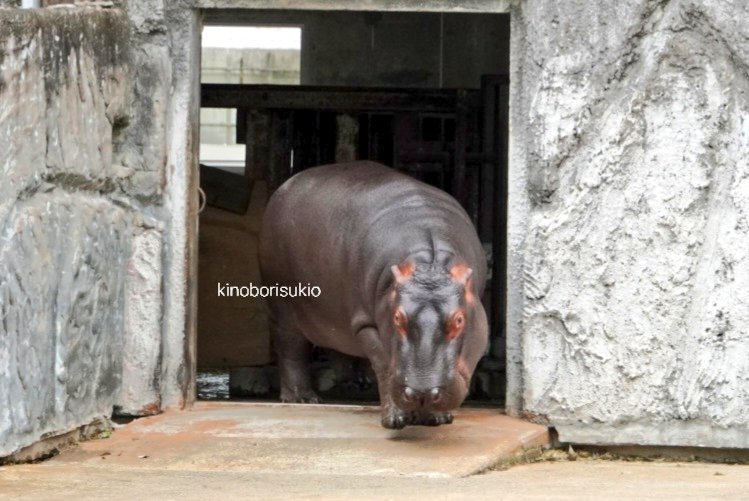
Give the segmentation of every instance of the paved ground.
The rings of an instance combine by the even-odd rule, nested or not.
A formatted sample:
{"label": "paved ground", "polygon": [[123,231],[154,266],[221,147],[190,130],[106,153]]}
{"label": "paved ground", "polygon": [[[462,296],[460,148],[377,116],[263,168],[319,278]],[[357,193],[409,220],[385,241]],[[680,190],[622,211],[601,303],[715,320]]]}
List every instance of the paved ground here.
{"label": "paved ground", "polygon": [[0,468],[0,499],[74,500],[99,499],[116,500],[307,499],[367,499],[420,500],[424,499],[559,500],[744,500],[749,499],[749,466],[732,466],[697,463],[684,464],[601,461],[577,461],[516,466],[506,471],[498,471],[466,478],[436,478],[267,473],[128,469],[109,469],[89,467],[71,468],[58,465],[29,465]]}
{"label": "paved ground", "polygon": [[43,464],[0,467],[0,499],[289,499],[476,499],[749,499],[749,466],[718,465],[705,463],[649,463],[585,460],[517,465],[507,470],[466,476],[524,448],[542,444],[547,438],[543,429],[484,410],[463,410],[453,425],[437,428],[410,428],[398,433],[381,429],[373,409],[328,407],[202,403],[194,412],[169,414],[137,421],[116,431],[111,438],[88,442]]}

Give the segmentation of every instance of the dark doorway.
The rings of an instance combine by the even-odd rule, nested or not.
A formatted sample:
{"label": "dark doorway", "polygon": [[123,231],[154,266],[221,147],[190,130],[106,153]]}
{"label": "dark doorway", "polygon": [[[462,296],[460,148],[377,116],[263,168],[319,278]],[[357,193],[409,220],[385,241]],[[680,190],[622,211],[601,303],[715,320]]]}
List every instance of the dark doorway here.
{"label": "dark doorway", "polygon": [[[233,111],[235,142],[244,146],[244,162],[236,172],[201,164],[201,184],[209,206],[201,216],[198,350],[199,398],[252,398],[274,400],[277,394],[274,364],[261,304],[248,304],[246,299],[232,298],[233,306],[215,301],[217,283],[260,282],[252,248],[266,198],[291,175],[316,165],[356,159],[376,160],[444,190],[460,201],[474,222],[486,252],[491,274],[483,299],[491,324],[491,344],[474,377],[470,401],[502,405],[505,391],[505,286],[508,69],[509,65],[509,15],[492,14],[461,14],[283,11],[218,11],[207,13],[206,24],[227,25],[301,26],[300,85],[241,83],[202,83],[202,108]],[[378,397],[367,363],[316,349],[313,365],[319,394],[327,401],[372,401]],[[249,248],[237,244],[244,237]]]}

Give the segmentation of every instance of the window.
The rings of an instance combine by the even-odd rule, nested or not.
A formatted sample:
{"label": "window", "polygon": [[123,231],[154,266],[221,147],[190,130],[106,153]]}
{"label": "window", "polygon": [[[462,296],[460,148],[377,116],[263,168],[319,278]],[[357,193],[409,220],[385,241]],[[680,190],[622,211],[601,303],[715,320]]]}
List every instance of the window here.
{"label": "window", "polygon": [[[201,83],[252,84],[295,85],[300,84],[302,27],[254,26],[205,26],[202,33],[202,56]],[[237,109],[202,108],[200,134],[201,134],[200,161],[204,166],[220,168],[238,174],[243,174],[245,162],[245,145],[237,143]]]}

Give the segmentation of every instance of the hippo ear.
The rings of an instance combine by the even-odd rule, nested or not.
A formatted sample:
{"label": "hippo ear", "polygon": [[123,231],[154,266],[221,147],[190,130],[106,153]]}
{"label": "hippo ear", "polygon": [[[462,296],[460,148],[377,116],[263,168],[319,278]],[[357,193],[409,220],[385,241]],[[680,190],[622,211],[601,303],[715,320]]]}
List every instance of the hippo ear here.
{"label": "hippo ear", "polygon": [[454,282],[459,283],[465,286],[470,278],[473,272],[471,268],[464,264],[457,264],[452,266],[450,270],[451,277]]}
{"label": "hippo ear", "polygon": [[401,285],[405,283],[410,279],[413,274],[415,267],[413,263],[409,262],[405,262],[398,265],[392,265],[391,270],[397,283]]}

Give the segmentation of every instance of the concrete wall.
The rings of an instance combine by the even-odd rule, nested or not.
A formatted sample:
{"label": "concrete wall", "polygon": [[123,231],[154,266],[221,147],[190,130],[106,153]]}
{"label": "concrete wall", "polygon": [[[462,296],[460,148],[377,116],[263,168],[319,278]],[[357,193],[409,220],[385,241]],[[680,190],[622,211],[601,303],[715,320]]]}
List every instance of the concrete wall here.
{"label": "concrete wall", "polygon": [[0,458],[47,435],[63,433],[110,415],[119,395],[122,377],[123,339],[128,327],[128,268],[139,255],[136,245],[141,235],[153,227],[124,187],[131,170],[116,163],[117,140],[128,117],[129,25],[121,13],[82,10],[26,11],[0,8],[0,152],[0,275]]}
{"label": "concrete wall", "polygon": [[129,279],[138,292],[130,303],[133,323],[123,374],[123,385],[117,407],[118,412],[129,415],[146,415],[168,408],[187,408],[195,398],[195,378],[197,309],[198,135],[199,114],[200,14],[180,1],[154,0],[117,0],[116,4],[123,9],[131,23],[133,71],[130,84],[131,100],[128,126],[121,137],[118,161],[132,170],[128,191],[144,203],[158,224],[157,233],[144,234],[138,247],[143,253],[143,260],[129,270]]}
{"label": "concrete wall", "polygon": [[201,57],[201,83],[241,83],[287,85],[298,85],[300,81],[300,51],[292,49],[261,49],[255,48],[243,49],[203,47]]}
{"label": "concrete wall", "polygon": [[554,424],[564,442],[749,447],[749,208],[749,8],[744,1],[698,0],[596,2],[529,0],[517,8],[513,22],[513,74],[510,233],[511,284],[524,284],[510,299],[511,337],[511,409]]}

